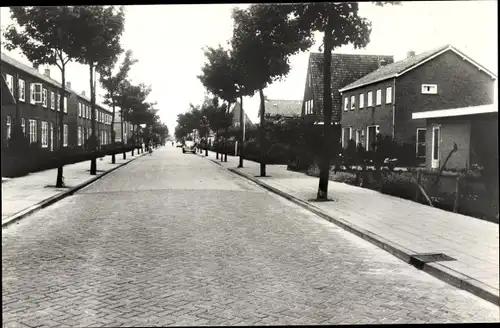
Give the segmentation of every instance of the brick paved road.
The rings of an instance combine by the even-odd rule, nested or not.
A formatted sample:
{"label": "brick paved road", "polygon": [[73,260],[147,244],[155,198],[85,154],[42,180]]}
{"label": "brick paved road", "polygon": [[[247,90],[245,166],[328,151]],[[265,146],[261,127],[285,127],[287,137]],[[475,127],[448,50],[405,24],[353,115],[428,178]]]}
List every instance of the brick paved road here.
{"label": "brick paved road", "polygon": [[463,322],[500,321],[498,307],[438,280],[400,261],[384,251],[284,200],[224,171],[213,163],[191,154],[182,155],[180,150],[169,147],[157,151],[151,156],[145,156],[114,172],[76,194],[4,230],[2,242],[3,327],[129,326],[313,324]]}

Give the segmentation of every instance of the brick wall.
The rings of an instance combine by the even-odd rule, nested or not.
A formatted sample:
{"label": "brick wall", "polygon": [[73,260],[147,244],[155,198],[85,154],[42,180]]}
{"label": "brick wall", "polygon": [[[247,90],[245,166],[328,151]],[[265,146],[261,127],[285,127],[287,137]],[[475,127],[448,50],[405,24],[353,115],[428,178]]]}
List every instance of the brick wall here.
{"label": "brick wall", "polygon": [[439,160],[439,167],[443,165],[446,158],[453,148],[454,141],[457,145],[459,149],[451,156],[446,165],[446,168],[451,169],[464,169],[466,165],[470,166],[470,119],[467,117],[462,117],[460,118],[451,118],[429,119],[428,122],[426,138],[426,166],[431,169],[432,153],[432,127],[436,125],[440,126]]}
{"label": "brick wall", "polygon": [[[367,127],[373,125],[379,125],[380,128],[379,133],[392,136],[392,130],[394,91],[392,91],[392,96],[391,103],[386,104],[386,95],[387,87],[393,87],[393,79],[391,79],[356,89],[351,91],[347,91],[342,94],[342,115],[341,122],[342,128],[353,127],[353,138],[355,138],[355,131],[360,130],[364,131],[364,137],[361,138],[361,143],[365,146]],[[381,105],[376,105],[376,94],[379,89],[381,90]],[[372,91],[373,99],[372,106],[368,106],[368,92]],[[363,108],[358,107],[360,106],[360,94],[364,94],[364,104]],[[351,97],[355,95],[355,108],[351,109]],[[349,110],[345,111],[344,108],[344,102],[347,97],[348,101],[348,106]]]}
{"label": "brick wall", "polygon": [[[417,112],[455,108],[480,105],[492,103],[494,92],[494,80],[488,75],[453,52],[449,51],[405,74],[398,78],[396,82],[396,107],[395,124],[396,138],[400,140],[413,140],[417,128],[426,126],[425,120],[412,120],[412,113]],[[437,84],[438,94],[421,94],[421,84]]]}

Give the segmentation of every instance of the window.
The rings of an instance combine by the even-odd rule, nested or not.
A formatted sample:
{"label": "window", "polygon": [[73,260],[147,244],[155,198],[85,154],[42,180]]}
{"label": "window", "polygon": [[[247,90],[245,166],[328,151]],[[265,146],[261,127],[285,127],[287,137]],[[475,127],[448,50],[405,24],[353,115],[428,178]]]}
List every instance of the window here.
{"label": "window", "polygon": [[47,122],[43,121],[41,123],[41,146],[44,148],[48,147],[48,126]]}
{"label": "window", "polygon": [[25,81],[21,79],[18,80],[19,86],[19,91],[18,89],[19,95],[19,100],[23,102],[25,102]]}
{"label": "window", "polygon": [[57,111],[60,111],[60,98],[61,100],[60,95],[58,92],[57,96],[56,107]]}
{"label": "window", "polygon": [[47,108],[48,103],[47,94],[47,90],[45,89],[43,89],[42,95],[42,99],[43,107]]}
{"label": "window", "polygon": [[42,101],[42,84],[40,83],[32,83],[30,88],[31,94],[31,104],[41,103]]}
{"label": "window", "polygon": [[425,157],[426,153],[426,131],[428,131],[424,128],[417,128],[416,139],[417,143],[416,144],[416,153],[419,158]]}
{"label": "window", "polygon": [[12,127],[11,129],[12,124],[12,120],[10,116],[7,116],[6,119],[7,135],[7,139],[10,139],[11,137]]}
{"label": "window", "polygon": [[354,110],[355,108],[355,96],[351,96],[351,110]]}
{"label": "window", "polygon": [[91,119],[91,113],[90,108],[87,104],[86,106],[87,116],[88,119]]}
{"label": "window", "polygon": [[421,93],[424,94],[437,94],[437,85],[435,84],[422,84],[421,89]]}
{"label": "window", "polygon": [[55,108],[55,93],[53,92],[51,92],[51,109],[54,110]]}
{"label": "window", "polygon": [[12,95],[13,93],[13,86],[14,88],[13,81],[13,76],[9,74],[6,74],[6,78],[5,76],[6,83],[11,93]]}
{"label": "window", "polygon": [[387,87],[386,92],[386,104],[390,104],[392,101],[392,87]]}
{"label": "window", "polygon": [[80,126],[78,126],[78,146],[81,146],[82,142],[82,127]]}
{"label": "window", "polygon": [[377,107],[379,105],[381,105],[381,101],[382,97],[381,89],[380,89],[376,91],[376,103]]}
{"label": "window", "polygon": [[65,95],[64,100],[64,113],[67,113],[68,112],[67,103],[67,98]]}
{"label": "window", "polygon": [[30,143],[34,143],[37,142],[37,121],[35,120],[31,120],[30,118],[29,123],[29,139]]}
{"label": "window", "polygon": [[344,111],[348,111],[349,107],[349,98],[346,96],[344,99]]}
{"label": "window", "polygon": [[368,91],[368,96],[367,103],[368,101],[367,105],[368,107],[372,107],[373,105],[373,94],[371,90],[369,93]]}
{"label": "window", "polygon": [[25,123],[25,118],[21,118],[21,126],[23,134],[24,136],[26,132]]}
{"label": "window", "polygon": [[63,129],[64,137],[63,142],[63,146],[66,147],[68,146],[68,125],[66,124],[64,124]]}
{"label": "window", "polygon": [[79,102],[78,105],[78,117],[81,117],[82,115],[82,103]]}
{"label": "window", "polygon": [[50,124],[49,136],[50,140],[50,150],[53,151],[54,145],[54,140],[53,135],[54,137],[54,131],[53,124],[52,122],[48,123]]}
{"label": "window", "polygon": [[359,108],[363,108],[364,106],[364,94],[360,94],[359,97]]}

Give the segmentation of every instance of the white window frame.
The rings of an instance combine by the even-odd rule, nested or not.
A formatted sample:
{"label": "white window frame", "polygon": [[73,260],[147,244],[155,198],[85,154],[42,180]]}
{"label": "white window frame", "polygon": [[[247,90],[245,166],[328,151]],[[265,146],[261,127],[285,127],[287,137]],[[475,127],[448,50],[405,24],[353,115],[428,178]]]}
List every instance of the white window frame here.
{"label": "white window frame", "polygon": [[47,108],[48,104],[47,93],[47,89],[44,88],[42,91],[42,103],[44,108]]}
{"label": "white window frame", "polygon": [[33,86],[32,91],[33,96],[32,97],[32,104],[42,103],[42,93],[43,87],[41,83],[32,83],[31,85]]}
{"label": "white window frame", "polygon": [[[440,168],[440,154],[441,134],[440,127],[439,125],[435,125],[433,126],[432,127],[432,135],[431,160],[431,168],[436,169]],[[435,138],[435,133],[436,129],[438,132],[438,139],[436,142]],[[437,142],[437,152],[436,150],[436,144]],[[435,155],[436,152],[438,156],[433,156]]]}
{"label": "white window frame", "polygon": [[361,139],[361,130],[356,130],[355,133],[355,140],[356,146],[360,143]]}
{"label": "white window frame", "polygon": [[378,89],[376,92],[376,106],[380,106],[382,103],[382,89]]}
{"label": "white window frame", "polygon": [[26,126],[25,118],[21,118],[21,126],[23,134],[24,136],[25,134],[26,128],[25,124]]}
{"label": "white window frame", "polygon": [[346,96],[344,98],[344,111],[348,111],[349,109],[349,98],[350,97]]}
{"label": "white window frame", "polygon": [[49,124],[49,139],[50,147],[50,151],[53,151],[54,147],[54,140],[53,135],[54,137],[54,131],[53,124],[51,121]]}
{"label": "white window frame", "polygon": [[46,121],[41,121],[41,147],[43,148],[47,148],[48,146],[48,125]]}
{"label": "white window frame", "polygon": [[56,102],[56,110],[59,111],[60,111],[60,100],[61,98],[59,93],[57,93]]}
{"label": "white window frame", "polygon": [[359,108],[361,108],[359,109],[364,108],[364,93],[360,93],[362,94],[359,94]]}
{"label": "white window frame", "polygon": [[12,128],[12,120],[11,116],[7,116],[6,119],[6,127],[7,139],[9,139],[11,138]]}
{"label": "white window frame", "polygon": [[29,122],[29,138],[30,144],[32,143],[36,143],[37,141],[37,121],[32,119],[30,119]]}
{"label": "white window frame", "polygon": [[13,90],[14,84],[13,76],[9,74],[6,74],[5,79],[7,85],[12,95],[14,94]]}
{"label": "white window frame", "polygon": [[78,126],[78,146],[81,146],[82,144],[82,127],[80,126]]}
{"label": "white window frame", "polygon": [[68,111],[68,105],[67,98],[68,97],[64,96],[64,113],[67,113]]}
{"label": "white window frame", "polygon": [[25,81],[22,79],[18,79],[18,83],[19,85],[18,89],[19,95],[19,101],[25,102]]}
{"label": "white window frame", "polygon": [[78,102],[78,117],[82,117],[82,103],[80,102]]}
{"label": "white window frame", "polygon": [[373,92],[371,91],[369,91],[367,95],[367,107],[373,107]]}
{"label": "white window frame", "polygon": [[386,98],[385,96],[386,100],[385,103],[387,104],[391,104],[392,102],[392,87],[387,87],[386,90]]}
{"label": "white window frame", "polygon": [[353,95],[350,100],[351,100],[350,109],[353,110],[355,109],[355,101],[356,97]]}
{"label": "white window frame", "polygon": [[68,125],[66,124],[64,124],[63,129],[63,147],[67,147],[68,145]]}
{"label": "white window frame", "polygon": [[52,90],[51,92],[51,109],[54,110],[55,108],[56,99],[55,98],[55,94]]}
{"label": "white window frame", "polygon": [[[417,158],[425,158],[426,154],[426,150],[423,155],[424,156],[418,156],[419,143],[420,144],[422,144],[422,142],[419,142],[419,137],[418,139],[419,133],[419,131],[425,131],[426,134],[427,130],[426,128],[417,128],[416,131],[416,154]],[[426,140],[424,140],[423,144],[426,148]]]}
{"label": "white window frame", "polygon": [[438,94],[438,88],[437,84],[422,84],[421,87],[421,93],[424,94]]}

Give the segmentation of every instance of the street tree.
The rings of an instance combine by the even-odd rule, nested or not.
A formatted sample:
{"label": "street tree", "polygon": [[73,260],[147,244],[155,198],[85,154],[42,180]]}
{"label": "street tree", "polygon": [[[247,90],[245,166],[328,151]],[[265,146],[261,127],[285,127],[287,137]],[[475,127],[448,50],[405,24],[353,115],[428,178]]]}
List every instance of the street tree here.
{"label": "street tree", "polygon": [[279,4],[255,4],[244,10],[236,9],[233,13],[234,24],[233,35],[231,42],[233,50],[237,49],[242,61],[248,69],[249,88],[253,88],[260,93],[260,108],[259,112],[260,120],[260,143],[261,155],[260,172],[261,176],[266,176],[264,150],[265,136],[264,132],[265,116],[265,101],[264,90],[268,85],[285,77],[290,70],[289,57],[301,51],[307,50],[313,43],[312,34],[310,30],[299,28],[298,21],[292,15],[293,7]]}
{"label": "street tree", "polygon": [[[76,60],[80,63],[88,65],[89,69],[89,76],[91,100],[91,124],[92,134],[90,140],[90,148],[95,151],[98,145],[98,137],[96,131],[96,72],[103,71],[108,67],[112,67],[123,50],[120,44],[120,38],[124,30],[124,23],[125,15],[123,6],[120,7],[95,5],[96,6],[76,6],[75,11],[79,17],[76,26],[82,30],[82,37],[77,40],[80,49],[79,55]],[[96,159],[94,156],[91,160],[90,175],[97,175],[97,164]]]}
{"label": "street tree", "polygon": [[[113,146],[116,146],[115,139],[115,131],[114,127],[115,119],[116,107],[119,101],[119,96],[120,86],[126,81],[129,72],[133,64],[137,63],[139,61],[132,58],[132,50],[127,50],[123,61],[115,74],[113,74],[113,66],[106,66],[100,67],[99,74],[100,72],[100,82],[106,92],[104,96],[104,103],[111,106],[112,108],[111,127],[112,125],[111,135]],[[115,154],[113,151],[112,158],[112,164],[116,162]],[[124,147],[122,137],[122,147]]]}
{"label": "street tree", "polygon": [[[5,40],[5,49],[10,50],[18,48],[35,66],[44,65],[57,66],[61,73],[62,82],[59,92],[59,111],[57,115],[59,126],[57,129],[59,138],[53,138],[52,142],[59,140],[55,148],[63,149],[64,131],[64,112],[68,112],[64,101],[66,93],[66,65],[77,57],[79,48],[74,42],[85,35],[85,30],[75,29],[76,17],[72,6],[24,6],[22,7],[10,7],[11,17],[18,26],[12,25],[8,26],[4,34]],[[59,162],[57,171],[56,188],[64,187],[63,166],[63,158]],[[20,116],[17,112],[15,126],[20,127]],[[19,90],[17,76],[14,89]]]}
{"label": "street tree", "polygon": [[[216,48],[207,47],[204,53],[207,61],[202,68],[202,74],[198,76],[199,79],[202,83],[207,91],[226,102],[226,107],[228,115],[232,104],[234,104],[238,96],[237,87],[233,81],[234,71],[234,62],[231,56],[231,52],[220,45]],[[226,141],[224,138],[223,147],[224,156],[220,159],[227,162]],[[227,134],[229,126],[225,127],[225,133]]]}
{"label": "street tree", "polygon": [[[340,125],[332,125],[331,57],[333,50],[342,46],[350,44],[357,48],[363,48],[368,44],[371,32],[371,22],[367,19],[359,15],[359,3],[355,2],[326,2],[324,3],[296,4],[292,5],[293,9],[293,15],[297,20],[298,28],[312,32],[318,31],[323,33],[323,41],[322,45],[323,55],[323,139],[323,149],[320,160],[320,176],[317,196],[317,200],[322,201],[327,200],[329,175],[332,149],[330,140],[338,140],[340,137]],[[374,4],[381,6],[388,4],[400,4],[396,1],[378,1]]]}

